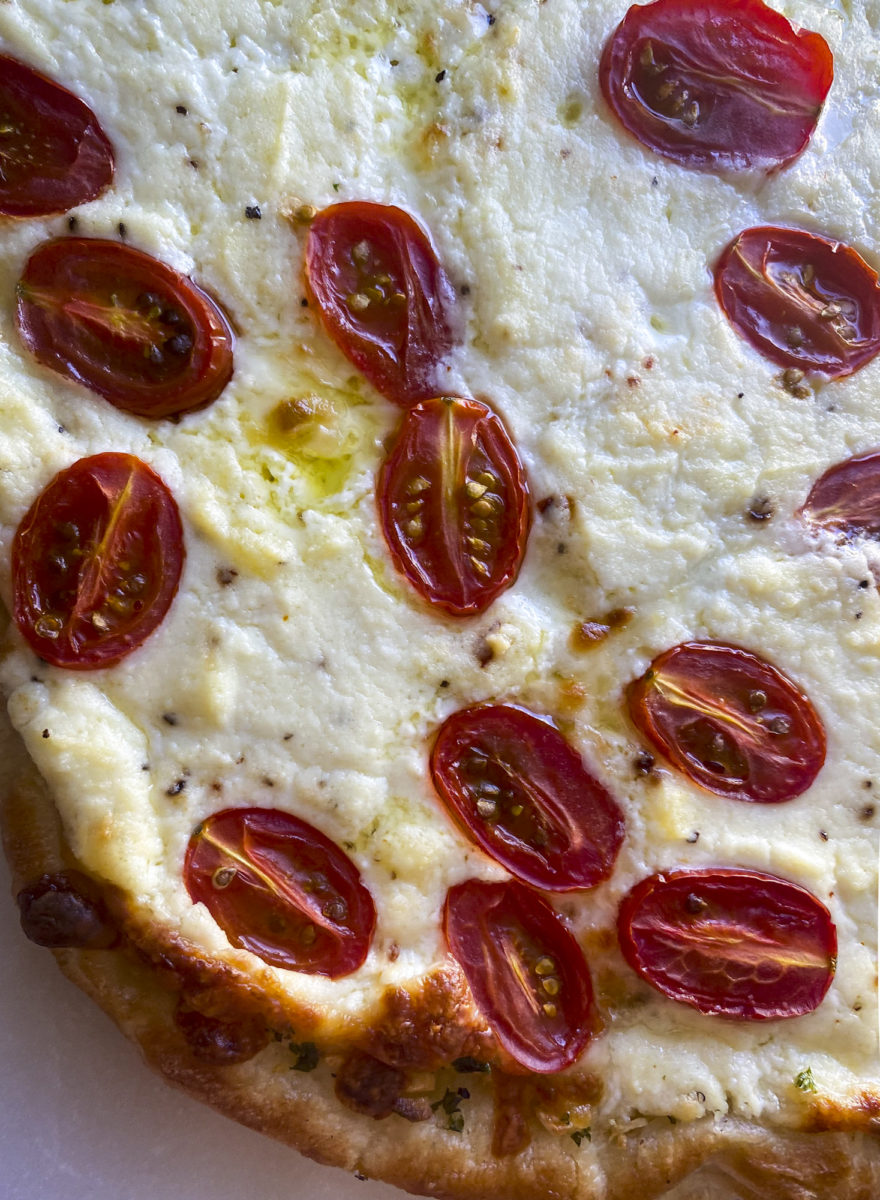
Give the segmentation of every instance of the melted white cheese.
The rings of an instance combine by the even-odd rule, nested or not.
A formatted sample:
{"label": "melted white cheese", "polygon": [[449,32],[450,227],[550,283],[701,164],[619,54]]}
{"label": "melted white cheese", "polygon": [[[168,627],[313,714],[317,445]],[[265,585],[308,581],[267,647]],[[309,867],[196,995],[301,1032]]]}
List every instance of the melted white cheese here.
{"label": "melted white cheese", "polygon": [[[164,477],[181,504],[188,554],[182,589],[161,629],[118,668],[81,675],[42,666],[11,631],[1,674],[12,720],[53,791],[75,854],[207,951],[247,964],[182,884],[183,853],[194,825],[223,805],[273,805],[301,815],[349,851],[378,905],[377,939],[363,968],[338,982],[275,970],[293,998],[323,1003],[333,1021],[370,1010],[382,985],[416,979],[445,956],[438,920],[447,887],[469,876],[505,876],[455,833],[433,797],[426,770],[428,739],[450,711],[482,699],[511,700],[555,716],[625,809],[628,836],[612,879],[594,892],[558,901],[580,935],[612,926],[619,897],[648,872],[683,865],[750,865],[797,880],[829,905],[840,935],[840,963],[830,994],[815,1013],[794,1021],[742,1025],[705,1017],[662,998],[618,1014],[582,1060],[606,1080],[605,1116],[697,1116],[706,1110],[796,1120],[796,1075],[809,1064],[821,1093],[842,1097],[877,1079],[876,821],[864,815],[880,782],[880,606],[866,549],[808,537],[793,515],[813,482],[834,461],[880,446],[880,360],[799,400],[726,321],[712,296],[711,264],[732,236],[753,223],[791,224],[837,236],[880,265],[879,6],[794,0],[781,6],[791,19],[826,36],[835,55],[836,79],[815,138],[794,165],[769,180],[690,173],[654,155],[620,132],[598,95],[598,55],[627,4],[509,0],[491,26],[481,5],[457,0],[216,1],[210,21],[196,0],[141,4],[24,0],[0,7],[0,46],[73,88],[95,109],[118,154],[115,187],[75,213],[78,233],[126,240],[184,270],[223,300],[239,330],[235,378],[215,405],[176,424],[133,419],[29,361],[12,323],[14,285],[32,248],[67,229],[67,218],[3,223],[0,241],[0,585],[9,603],[9,549],[17,523],[52,474],[81,456],[110,449],[137,453]],[[401,414],[356,374],[301,305],[304,229],[286,218],[301,202],[320,207],[345,198],[400,204],[428,229],[458,290],[467,335],[450,366],[447,391],[484,395],[509,425],[537,498],[561,498],[536,519],[520,580],[482,617],[457,623],[427,610],[393,572],[375,516],[374,477]],[[633,767],[640,745],[624,713],[623,689],[661,650],[691,637],[733,641],[769,658],[809,693],[829,733],[828,761],[811,789],[794,802],[766,807],[722,801],[665,769],[646,780]],[[571,649],[571,628],[625,604],[636,616],[589,655]],[[310,401],[320,414],[298,434],[281,435],[270,414],[289,399]],[[754,496],[772,499],[774,519],[757,525],[744,515]],[[478,658],[487,638],[496,656],[484,667]]]}

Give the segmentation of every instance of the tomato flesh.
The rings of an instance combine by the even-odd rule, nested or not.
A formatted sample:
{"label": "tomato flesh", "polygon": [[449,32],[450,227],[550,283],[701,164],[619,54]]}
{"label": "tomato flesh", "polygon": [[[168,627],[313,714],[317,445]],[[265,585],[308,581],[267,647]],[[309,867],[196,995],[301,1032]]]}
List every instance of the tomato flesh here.
{"label": "tomato flesh", "polygon": [[756,227],[743,231],[727,246],[715,269],[715,289],[720,306],[737,331],[774,364],[817,371],[835,379],[848,375],[868,363],[880,349],[880,284],[876,273],[851,247],[801,230],[772,227]]}
{"label": "tomato flesh", "polygon": [[814,484],[800,512],[801,517],[812,525],[847,535],[880,536],[880,451],[850,458],[829,468]]}
{"label": "tomato flesh", "polygon": [[647,672],[628,688],[629,711],[636,726],[672,764],[698,786],[733,799],[777,804],[800,795],[811,785],[825,760],[826,744],[825,731],[811,702],[789,678],[763,659],[738,647],[712,642],[690,642],[673,647],[656,658]]}
{"label": "tomato flesh", "polygon": [[43,243],[30,258],[17,288],[17,326],[23,344],[41,364],[94,391],[120,409],[144,417],[175,417],[206,406],[220,395],[233,373],[233,333],[220,307],[187,278],[147,254],[123,244],[100,239],[62,238]]}
{"label": "tomato flesh", "polygon": [[760,0],[659,0],[632,7],[607,43],[600,63],[600,83],[605,99],[621,124],[646,147],[687,167],[701,169],[770,171],[788,164],[803,151],[812,134],[833,78],[833,58],[821,35],[798,29]]}
{"label": "tomato flesh", "polygon": [[185,856],[184,879],[192,901],[204,903],[233,946],[252,952],[268,964],[286,969],[336,978],[353,972],[366,960],[377,919],[372,897],[361,881],[356,867],[340,848],[317,829],[289,813],[274,809],[240,808],[217,812],[200,824],[191,837]]}
{"label": "tomato flesh", "polygon": [[329,335],[343,353],[385,397],[405,407],[441,391],[437,369],[454,344],[451,323],[454,292],[427,236],[410,216],[400,208],[365,202],[348,202],[331,206],[319,213],[310,228],[306,251],[306,279],[311,298]]}
{"label": "tomato flesh", "polygon": [[378,504],[384,536],[395,565],[426,602],[456,617],[482,613],[516,578],[525,549],[529,526],[528,487],[516,450],[499,418],[481,402],[442,396],[419,404],[408,411],[397,439],[382,468],[378,479]]}
{"label": "tomato flesh", "polygon": [[450,951],[463,970],[477,1006],[506,1051],[524,1067],[540,1074],[563,1070],[577,1059],[597,1029],[590,973],[580,947],[558,915],[541,895],[516,881],[497,883],[469,880],[448,890],[443,926]]}
{"label": "tomato flesh", "polygon": [[580,756],[551,724],[519,708],[488,704],[455,712],[441,727],[430,759],[434,786],[458,826],[489,855],[525,883],[554,892],[590,888],[610,876],[624,836],[624,822],[620,807],[604,786],[585,768]]}
{"label": "tomato flesh", "polygon": [[40,657],[56,666],[80,671],[112,666],[139,647],[162,622],[177,591],[184,561],[183,531],[177,505],[165,483],[145,464],[130,454],[106,453],[79,460],[55,476],[31,507],[16,532],[12,550],[14,619],[25,640]]}
{"label": "tomato flesh", "polygon": [[97,197],[112,183],[115,167],[113,150],[94,113],[72,93],[17,60],[0,56],[0,215],[25,218],[61,213]]}
{"label": "tomato flesh", "polygon": [[836,966],[837,932],[826,907],[808,891],[786,880],[754,870],[727,868],[709,868],[657,874],[639,882],[624,899],[619,909],[618,928],[621,949],[629,965],[652,986],[670,998],[706,1013],[741,1020],[768,1020],[801,1016],[816,1009],[829,989]]}

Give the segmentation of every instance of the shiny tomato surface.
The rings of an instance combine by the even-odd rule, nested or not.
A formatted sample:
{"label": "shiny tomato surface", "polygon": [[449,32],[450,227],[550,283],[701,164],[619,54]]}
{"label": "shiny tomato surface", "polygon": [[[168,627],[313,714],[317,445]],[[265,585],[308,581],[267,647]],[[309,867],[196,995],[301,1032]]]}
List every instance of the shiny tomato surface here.
{"label": "shiny tomato surface", "polygon": [[481,614],[515,579],[524,554],[530,520],[527,482],[516,450],[500,419],[483,403],[452,397],[442,397],[422,402],[407,412],[401,430],[379,474],[377,497],[382,527],[394,564],[425,601],[453,616]]}
{"label": "shiny tomato surface", "polygon": [[813,484],[799,515],[811,525],[848,535],[880,536],[880,452],[875,451],[869,454],[850,458],[831,467]]}
{"label": "shiny tomato surface", "polygon": [[826,734],[812,703],[791,680],[766,661],[741,648],[714,642],[689,642],[674,647],[656,658],[647,672],[628,688],[629,710],[635,725],[673,766],[702,788],[734,799],[776,804],[802,794],[812,783],[825,760]]}
{"label": "shiny tomato surface", "polygon": [[657,0],[632,7],[606,44],[600,67],[600,84],[606,100],[623,127],[648,148],[687,167],[720,171],[758,169],[766,172],[784,166],[802,152],[814,130],[834,74],[831,52],[821,35],[793,27],[786,18],[759,0]]}
{"label": "shiny tomato surface", "polygon": [[780,1019],[804,1015],[816,1009],[830,987],[836,965],[837,933],[827,909],[814,895],[796,884],[759,871],[728,868],[709,868],[657,874],[639,882],[621,902],[618,920],[619,941],[626,961],[652,986],[670,998],[709,1014],[744,1020]]}
{"label": "shiny tomato surface", "polygon": [[15,534],[12,551],[14,619],[24,638],[39,656],[55,666],[82,670],[112,666],[139,647],[162,622],[177,591],[184,560],[183,531],[177,505],[167,486],[146,464],[129,454],[105,453],[79,460],[56,475],[30,508]]}
{"label": "shiny tomato surface", "polygon": [[721,307],[738,332],[766,357],[778,365],[816,371],[835,379],[848,375],[872,359],[880,349],[880,285],[877,274],[850,246],[800,230],[777,227],[757,227],[744,230],[726,247],[715,269],[715,291]]}
{"label": "shiny tomato surface", "polygon": [[521,1065],[536,1073],[553,1073],[571,1065],[580,1055],[597,1028],[590,973],[580,947],[559,916],[541,895],[516,881],[497,883],[469,880],[448,890],[443,926],[450,951],[463,970],[476,1004],[505,1050]]}
{"label": "shiny tomato surface", "polygon": [[517,707],[487,704],[455,712],[441,727],[430,759],[434,787],[461,831],[516,877],[536,887],[558,892],[592,887],[610,876],[624,835],[624,820],[619,806],[607,789],[587,770],[581,758],[553,725]]}
{"label": "shiny tomato surface", "polygon": [[120,409],[144,417],[174,417],[206,406],[220,395],[233,373],[233,335],[228,321],[215,302],[187,278],[143,252],[113,241],[70,237],[42,243],[28,261],[17,289],[17,326],[24,345],[41,364],[93,390]]}
{"label": "shiny tomato surface", "polygon": [[111,183],[114,175],[114,152],[94,113],[73,94],[21,62],[0,55],[0,215],[24,218],[57,214],[98,197]]}
{"label": "shiny tomato surface", "polygon": [[193,901],[204,903],[233,946],[252,952],[271,966],[335,978],[351,973],[363,963],[370,948],[376,919],[375,906],[353,863],[339,847],[317,829],[287,812],[262,808],[238,808],[215,813],[200,824],[191,837],[185,856],[184,873],[185,884]]}
{"label": "shiny tomato surface", "polygon": [[385,397],[405,407],[442,391],[438,368],[453,345],[452,318],[454,291],[427,236],[409,214],[396,207],[364,202],[348,202],[334,205],[320,212],[310,227],[306,250],[306,278],[311,297],[326,329],[340,350]]}

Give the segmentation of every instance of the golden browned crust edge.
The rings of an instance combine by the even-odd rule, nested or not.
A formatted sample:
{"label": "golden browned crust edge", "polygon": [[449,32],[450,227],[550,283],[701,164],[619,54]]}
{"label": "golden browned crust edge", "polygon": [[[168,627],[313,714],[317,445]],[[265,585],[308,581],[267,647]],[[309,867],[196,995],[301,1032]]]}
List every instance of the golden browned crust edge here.
{"label": "golden browned crust edge", "polygon": [[[94,1000],[140,1048],[147,1062],[172,1084],[238,1122],[282,1141],[317,1161],[382,1180],[412,1192],[452,1200],[480,1200],[499,1195],[514,1200],[692,1200],[875,1200],[880,1193],[880,1140],[866,1132],[787,1132],[741,1121],[704,1119],[689,1125],[654,1122],[641,1130],[576,1146],[570,1138],[537,1131],[523,1153],[501,1159],[491,1156],[492,1111],[486,1097],[474,1099],[463,1133],[448,1132],[430,1121],[413,1125],[393,1115],[379,1122],[346,1109],[336,1099],[329,1070],[306,1074],[280,1069],[270,1049],[243,1063],[218,1067],[198,1061],[172,1019],[175,999],[155,965],[121,950],[54,950],[61,970]],[[23,758],[16,780],[0,800],[0,819],[15,892],[40,875],[76,865],[63,840],[53,803],[33,766]]]}

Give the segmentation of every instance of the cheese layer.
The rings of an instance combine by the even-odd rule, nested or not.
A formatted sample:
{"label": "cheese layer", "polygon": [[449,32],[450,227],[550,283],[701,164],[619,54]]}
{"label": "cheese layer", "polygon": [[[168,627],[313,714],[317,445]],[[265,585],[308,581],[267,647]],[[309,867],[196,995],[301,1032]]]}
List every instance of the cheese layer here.
{"label": "cheese layer", "polygon": [[[235,377],[216,404],[175,424],[133,418],[30,362],[13,329],[14,286],[32,249],[68,229],[68,216],[0,226],[0,589],[10,604],[9,548],[18,522],[50,478],[81,455],[126,450],[152,464],[176,494],[184,518],[187,558],[182,588],[165,622],[144,647],[112,670],[69,674],[38,662],[13,630],[6,639],[1,679],[11,718],[56,798],[70,845],[85,865],[206,954],[251,967],[182,884],[182,861],[191,830],[220,806],[265,805],[297,813],[347,849],[378,905],[378,932],[365,965],[337,982],[271,969],[295,1003],[323,1005],[329,1027],[370,1015],[384,986],[412,982],[445,959],[439,918],[447,888],[468,877],[505,877],[454,830],[434,799],[426,768],[431,735],[452,710],[483,700],[512,701],[556,719],[626,812],[626,842],[610,882],[557,903],[586,947],[601,944],[622,895],[643,875],[680,866],[741,865],[776,873],[804,885],[829,906],[841,939],[837,977],[819,1010],[802,1019],[745,1025],[706,1017],[656,995],[609,1008],[609,1024],[578,1065],[603,1077],[605,1119],[718,1112],[795,1122],[804,1100],[793,1081],[809,1065],[819,1092],[842,1101],[877,1082],[877,844],[873,794],[880,785],[880,610],[869,546],[810,536],[794,515],[814,480],[833,462],[880,446],[880,360],[839,383],[810,378],[807,396],[792,396],[780,375],[730,327],[712,295],[711,265],[733,235],[753,224],[790,224],[843,240],[880,266],[880,4],[789,0],[787,17],[824,35],[835,54],[835,82],[812,144],[792,166],[769,179],[685,172],[621,133],[598,94],[598,58],[626,3],[509,0],[492,13],[465,0],[239,0],[122,2],[27,0],[0,7],[0,46],[76,91],[95,111],[118,152],[115,187],[73,213],[78,234],[123,239],[186,272],[223,302],[239,330]],[[464,338],[449,364],[446,391],[484,397],[507,422],[539,505],[520,579],[481,617],[457,622],[427,609],[393,571],[376,519],[375,476],[401,413],[372,390],[320,330],[303,292],[304,229],[289,214],[351,198],[401,205],[428,230],[457,289]],[[706,794],[669,770],[638,774],[639,739],[624,713],[623,690],[658,653],[685,639],[733,641],[769,659],[809,694],[829,734],[828,761],[808,793],[782,806],[745,805]],[[625,606],[634,618],[588,654],[572,649],[573,627]],[[593,960],[600,994],[634,992],[634,976],[606,949]],[[272,414],[288,400],[307,402],[315,416],[284,434]],[[746,513],[755,500],[768,501],[773,517],[756,523]]]}

